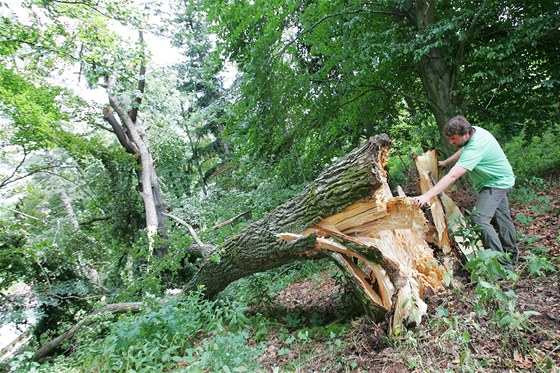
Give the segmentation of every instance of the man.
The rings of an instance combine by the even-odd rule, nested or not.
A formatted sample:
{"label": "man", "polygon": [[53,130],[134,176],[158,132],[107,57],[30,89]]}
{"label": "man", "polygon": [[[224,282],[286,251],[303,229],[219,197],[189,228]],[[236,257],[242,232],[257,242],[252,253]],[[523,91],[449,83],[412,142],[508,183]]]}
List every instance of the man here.
{"label": "man", "polygon": [[[443,161],[438,162],[438,166],[443,168],[456,163],[440,181],[423,195],[414,198],[412,202],[416,207],[421,207],[427,204],[431,198],[441,193],[467,172],[478,194],[473,221],[482,228],[481,238],[485,248],[510,254],[510,259],[517,260],[518,252],[515,241],[516,230],[510,215],[507,193],[514,185],[515,179],[511,166],[498,142],[491,133],[482,128],[473,126],[462,116],[457,116],[449,120],[443,129],[443,133],[448,139],[452,146],[459,149],[456,153]],[[511,262],[505,261],[502,257],[499,262],[508,269],[513,269]],[[491,222],[495,223],[495,229]]]}

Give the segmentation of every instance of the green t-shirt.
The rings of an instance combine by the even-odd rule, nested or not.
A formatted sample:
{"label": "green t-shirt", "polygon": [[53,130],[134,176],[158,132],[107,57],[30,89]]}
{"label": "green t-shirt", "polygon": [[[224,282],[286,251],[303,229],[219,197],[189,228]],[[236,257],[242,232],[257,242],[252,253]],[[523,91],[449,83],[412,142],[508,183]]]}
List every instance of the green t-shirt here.
{"label": "green t-shirt", "polygon": [[515,184],[515,178],[512,168],[500,145],[491,133],[484,129],[479,127],[473,126],[475,132],[467,143],[463,148],[457,164],[469,171],[469,176],[473,183],[474,188],[479,191],[484,187],[491,187],[503,189],[509,189]]}

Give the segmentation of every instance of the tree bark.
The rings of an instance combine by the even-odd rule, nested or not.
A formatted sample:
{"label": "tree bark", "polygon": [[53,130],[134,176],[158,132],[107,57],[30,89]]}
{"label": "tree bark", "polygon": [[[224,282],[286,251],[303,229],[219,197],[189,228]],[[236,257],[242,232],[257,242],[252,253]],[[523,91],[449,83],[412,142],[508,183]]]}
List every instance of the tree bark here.
{"label": "tree bark", "polygon": [[[158,204],[155,193],[161,194],[155,171],[155,166],[150,151],[146,135],[138,122],[133,122],[129,114],[124,108],[120,106],[117,100],[114,96],[110,95],[109,100],[110,105],[117,113],[122,123],[122,127],[126,128],[125,133],[129,142],[135,145],[131,148],[137,149],[137,154],[140,166],[139,177],[139,183],[141,187],[140,193],[143,201],[145,214],[146,227],[148,231],[148,241],[151,249],[153,247],[153,241],[156,234],[165,232],[165,227],[160,224],[159,216],[163,216],[163,212],[158,212]],[[162,252],[157,254],[162,257]]]}
{"label": "tree bark", "polygon": [[371,140],[342,159],[305,188],[299,195],[287,201],[261,220],[249,226],[235,237],[226,241],[221,250],[221,260],[217,262],[206,262],[187,286],[187,289],[195,289],[200,285],[204,285],[208,296],[214,296],[232,282],[247,275],[266,270],[297,260],[307,259],[306,253],[315,246],[315,238],[313,234],[288,242],[281,242],[276,235],[282,232],[301,232],[321,221],[323,216],[330,216],[342,210],[358,200],[368,198],[382,185],[384,172],[378,165],[379,152],[387,152],[390,145],[390,139],[385,135]]}
{"label": "tree bark", "polygon": [[[458,113],[456,99],[452,93],[456,86],[458,72],[457,65],[452,66],[446,62],[446,57],[438,47],[431,47],[426,54],[422,56],[416,64],[417,70],[425,90],[430,108],[433,114],[440,131],[440,140],[441,146],[445,154],[449,156],[453,153],[453,149],[441,131],[448,120]],[[434,0],[414,0],[413,22],[417,29],[419,34],[424,34],[430,26],[435,23],[436,5]],[[429,40],[428,43],[433,43],[433,40]]]}
{"label": "tree bark", "polygon": [[389,313],[392,318],[391,329],[398,329],[402,324],[419,323],[426,309],[423,298],[443,287],[447,269],[436,260],[427,241],[432,238],[425,235],[431,231],[423,212],[411,205],[407,197],[393,197],[386,180],[385,164],[391,143],[387,135],[380,135],[369,139],[366,143],[342,158],[310,184],[299,194],[280,206],[263,219],[252,224],[235,237],[226,241],[220,250],[220,261],[206,261],[186,287],[186,291],[204,287],[207,296],[212,297],[232,282],[240,278],[298,260],[329,257],[340,267],[347,278],[360,292],[372,315],[379,320]]}
{"label": "tree bark", "polygon": [[[128,110],[122,105],[114,95],[109,94],[109,105],[117,114],[119,121],[108,107],[104,108],[104,117],[111,126],[117,138],[126,151],[137,156],[140,169],[137,171],[141,197],[143,201],[150,253],[155,250],[155,254],[161,258],[167,253],[166,247],[154,248],[154,239],[156,234],[162,237],[166,236],[165,216],[166,208],[157,175],[147,136],[138,118],[138,109],[141,103],[145,85],[145,75],[146,69],[143,64],[139,69],[138,94],[134,103],[134,107]],[[113,79],[109,79],[109,92],[113,84]],[[142,32],[139,39],[143,41]]]}

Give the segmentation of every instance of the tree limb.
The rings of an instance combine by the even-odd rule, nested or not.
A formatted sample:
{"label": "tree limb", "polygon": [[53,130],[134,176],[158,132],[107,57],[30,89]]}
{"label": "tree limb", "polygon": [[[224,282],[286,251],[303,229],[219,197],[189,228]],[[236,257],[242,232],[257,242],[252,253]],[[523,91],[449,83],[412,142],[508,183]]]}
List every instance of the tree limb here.
{"label": "tree limb", "polygon": [[204,246],[204,244],[200,239],[196,233],[191,225],[187,223],[183,220],[176,216],[168,213],[166,213],[162,214],[171,218],[180,224],[186,227],[189,231],[189,232],[198,245],[202,247]]}
{"label": "tree limb", "polygon": [[44,224],[45,224],[41,219],[31,215],[29,215],[20,211],[10,208],[6,207],[2,207],[3,209],[11,211],[15,213],[15,214],[19,214],[25,216],[25,217],[33,219],[43,223]]}
{"label": "tree limb", "polygon": [[246,211],[237,215],[232,218],[220,223],[216,224],[213,228],[214,229],[218,229],[222,227],[230,224],[234,222],[240,218],[244,216],[249,216],[251,215],[251,211]]}
{"label": "tree limb", "polygon": [[35,353],[32,358],[33,360],[37,361],[41,360],[50,355],[59,347],[61,343],[72,338],[80,328],[94,321],[94,316],[99,314],[108,312],[116,314],[129,312],[136,313],[141,311],[144,303],[138,302],[132,302],[130,303],[121,303],[109,304],[102,308],[95,311],[77,323],[64,333],[41,346]]}
{"label": "tree limb", "polygon": [[[364,87],[377,88],[382,90],[392,95],[395,95],[405,97],[403,98],[408,98],[422,104],[429,105],[432,103],[428,100],[423,100],[415,96],[402,92],[396,91],[389,89],[382,85],[375,85],[371,84],[369,85],[361,85]],[[370,91],[369,89],[366,93]]]}
{"label": "tree limb", "polygon": [[4,180],[0,183],[0,189],[10,184],[26,178],[31,176],[37,173],[50,171],[51,167],[45,167],[43,168],[39,168],[29,172],[25,174],[14,178],[10,180],[9,178],[8,178]]}
{"label": "tree limb", "polygon": [[95,123],[94,125],[102,129],[112,133],[116,133],[115,132],[113,129],[103,125],[99,123]]}
{"label": "tree limb", "polygon": [[23,151],[23,157],[21,161],[19,163],[14,169],[11,175],[6,178],[0,182],[0,188],[1,188],[8,184],[17,180],[19,180],[16,178],[15,180],[11,180],[23,165],[29,153],[25,147],[25,145],[22,145]]}
{"label": "tree limb", "polygon": [[139,71],[139,75],[140,79],[139,79],[137,88],[139,92],[135,99],[135,106],[131,109],[129,114],[132,122],[136,122],[139,107],[140,107],[145,89],[146,60],[145,56],[144,43],[144,39],[143,32],[139,30],[139,40],[141,44],[142,48],[141,59],[141,65]]}
{"label": "tree limb", "polygon": [[[273,59],[278,57],[282,55],[288,47],[293,44],[303,36],[311,32],[322,23],[328,19],[336,17],[344,16],[344,15],[360,13],[364,12],[376,14],[390,15],[403,16],[400,13],[393,11],[373,10],[367,9],[356,9],[326,15],[322,18],[317,21],[312,25],[308,28],[297,33],[295,37],[282,47],[273,57]],[[364,5],[375,4],[371,2],[362,4]]]}
{"label": "tree limb", "polygon": [[114,131],[114,132],[122,146],[131,154],[139,154],[139,151],[137,147],[133,142],[129,140],[127,135],[123,127],[117,120],[114,115],[109,108],[105,107],[103,110],[103,114],[106,121],[110,124]]}

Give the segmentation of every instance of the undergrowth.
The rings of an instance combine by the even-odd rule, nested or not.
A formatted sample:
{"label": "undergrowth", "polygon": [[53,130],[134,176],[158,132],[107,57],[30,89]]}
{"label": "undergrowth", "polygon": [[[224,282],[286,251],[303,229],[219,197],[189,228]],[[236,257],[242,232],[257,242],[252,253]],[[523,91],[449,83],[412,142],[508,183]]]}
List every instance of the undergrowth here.
{"label": "undergrowth", "polygon": [[[149,306],[142,314],[122,316],[116,322],[110,315],[100,316],[97,322],[83,329],[73,341],[65,346],[67,356],[63,355],[41,365],[28,361],[29,355],[23,354],[11,364],[11,371],[54,372],[143,372],[162,371],[185,372],[247,372],[262,371],[285,372],[308,371],[365,371],[355,355],[348,355],[355,336],[357,320],[335,320],[330,322],[291,312],[279,314],[277,310],[264,315],[272,304],[276,295],[291,283],[304,279],[320,285],[325,263],[310,262],[263,273],[255,277],[253,287],[243,291],[247,283],[231,287],[218,300],[207,300],[199,293],[149,300]],[[399,335],[375,337],[383,340],[382,349],[392,349],[392,359],[398,359],[408,371],[439,371],[442,366],[451,371],[475,372],[483,370],[502,369],[509,356],[535,354],[524,341],[523,332],[536,327],[531,321],[534,312],[520,312],[516,306],[516,296],[509,284],[517,280],[517,274],[503,270],[497,264],[498,254],[484,250],[476,260],[470,262],[472,295],[462,287],[454,287],[443,297],[424,323],[413,329],[404,329]],[[493,355],[478,350],[477,341],[487,338],[490,333],[502,335],[502,355]],[[551,356],[539,357],[536,371],[549,372],[555,364]],[[456,312],[455,307],[460,303],[473,311],[467,314]],[[508,281],[495,281],[495,275],[505,276]],[[277,363],[271,366],[270,359],[271,354]],[[533,276],[546,273],[544,268]]]}
{"label": "undergrowth", "polygon": [[[258,366],[254,359],[263,352],[262,338],[267,334],[267,321],[258,315],[247,318],[247,307],[240,302],[223,299],[212,301],[206,299],[199,293],[193,293],[180,297],[170,297],[151,301],[148,309],[141,314],[121,317],[118,321],[102,320],[82,330],[73,344],[81,345],[73,354],[66,356],[61,355],[54,360],[40,365],[23,360],[12,362],[11,371],[61,372],[66,371],[142,372],[165,371],[254,371]],[[67,345],[66,349],[71,349],[75,346]]]}
{"label": "undergrowth", "polygon": [[[551,372],[556,368],[553,354],[559,350],[539,351],[531,348],[525,337],[527,333],[543,332],[532,320],[537,311],[520,311],[513,285],[521,278],[546,276],[557,270],[558,265],[534,237],[523,237],[523,245],[530,250],[521,260],[516,272],[505,270],[499,263],[500,253],[484,249],[466,265],[471,277],[468,285],[450,287],[433,307],[422,324],[412,329],[403,329],[399,335],[366,334],[364,338],[377,339],[364,351],[362,339],[358,344],[356,334],[365,317],[349,312],[337,319],[329,319],[297,309],[288,310],[278,306],[277,296],[296,281],[308,281],[320,289],[324,276],[337,278],[339,284],[344,285],[334,265],[324,261],[296,263],[248,277],[231,284],[216,300],[208,300],[198,293],[147,299],[148,307],[141,314],[121,316],[117,319],[110,315],[99,315],[95,323],[81,329],[77,336],[63,346],[58,357],[41,364],[30,361],[31,352],[21,354],[7,366],[7,370],[21,372],[224,372],[369,371],[360,353],[385,359],[387,365],[395,364],[407,371],[452,371],[471,372],[514,369],[524,356],[532,357],[532,371]],[[538,201],[542,210],[549,206],[538,190],[549,185],[540,179],[533,179],[517,188],[511,196],[513,200]],[[499,340],[492,341],[501,353],[491,353],[480,348],[479,344],[491,336],[499,336]],[[467,242],[476,242],[476,228],[468,224],[459,232]],[[467,308],[471,312],[458,312]]]}

